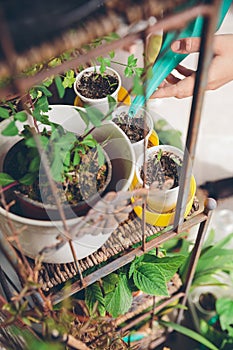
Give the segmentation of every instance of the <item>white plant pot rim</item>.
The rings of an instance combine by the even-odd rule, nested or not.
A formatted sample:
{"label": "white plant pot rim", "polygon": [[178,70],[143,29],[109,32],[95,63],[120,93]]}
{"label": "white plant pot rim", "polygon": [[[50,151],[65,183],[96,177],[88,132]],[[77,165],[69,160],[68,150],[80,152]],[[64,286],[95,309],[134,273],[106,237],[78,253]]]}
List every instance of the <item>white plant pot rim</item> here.
{"label": "white plant pot rim", "polygon": [[[63,221],[61,220],[56,220],[52,221],[48,220],[43,220],[27,218],[13,213],[0,206],[0,213],[1,215],[9,217],[9,219],[17,221],[20,223],[28,225],[33,225],[45,227],[51,227],[55,226],[59,228],[64,226],[63,225]],[[126,138],[124,133],[116,124],[111,121],[105,121],[104,124],[109,124],[114,126],[122,136],[129,146],[130,148],[130,141]],[[50,105],[51,109],[58,109],[63,110],[61,109],[75,110],[75,106],[69,105]],[[71,218],[66,220],[70,225],[74,224],[78,221],[84,217],[81,216],[79,217]],[[132,171],[128,180],[129,180],[130,184],[133,180],[134,172]],[[134,153],[130,153],[132,158],[131,160],[133,165],[135,164],[135,160]],[[62,125],[62,124],[59,120],[55,120],[51,117],[51,121],[56,122]],[[7,124],[7,120],[3,120],[1,123],[2,125]],[[79,108],[83,110],[85,109],[83,108]]]}
{"label": "white plant pot rim", "polygon": [[[76,94],[82,101],[87,102],[99,103],[104,102],[106,101],[107,97],[100,98],[98,99],[88,98],[82,95],[77,89],[76,85],[77,83],[83,75],[87,72],[92,72],[96,70],[98,73],[100,69],[100,66],[92,66],[83,70],[79,73],[77,74],[76,79],[73,86],[74,90]],[[117,71],[109,67],[106,67],[106,73],[110,72],[117,76],[118,82],[118,86],[116,90],[110,95],[117,96],[119,91],[121,87],[122,81],[121,83],[121,78]]]}
{"label": "white plant pot rim", "polygon": [[[41,220],[28,218],[9,212],[7,212],[7,210],[1,207],[0,208],[0,213],[5,216],[9,217],[10,220],[13,220],[18,222],[21,223],[32,226],[32,225],[46,227],[51,227],[55,226],[59,227],[63,227],[63,221],[61,220],[49,221],[51,220]],[[77,218],[67,219],[65,220],[71,224],[75,223],[80,220],[81,217],[75,217]]]}
{"label": "white plant pot rim", "polygon": [[[150,155],[151,155],[158,152],[161,148],[162,151],[167,151],[173,153],[178,156],[183,160],[183,155],[184,155],[183,151],[176,147],[169,145],[157,145],[159,146],[154,146],[146,150],[146,162]],[[136,176],[138,181],[142,186],[143,184],[143,182],[140,175],[140,170],[143,165],[144,155],[143,157],[143,153],[138,159],[136,163]],[[162,190],[162,192],[167,193],[169,192],[170,193],[177,191],[177,188],[178,190],[179,186],[174,187],[174,188],[166,190]],[[147,188],[151,187],[150,186],[146,184],[145,187]]]}
{"label": "white plant pot rim", "polygon": [[[143,107],[139,109],[139,111],[143,110],[143,114],[144,112],[146,116],[146,123],[149,130],[148,131],[145,138],[148,140],[153,130],[153,120],[149,112]],[[129,112],[130,106],[123,105],[118,107],[112,112],[112,119],[117,118],[117,112],[126,111],[127,114],[128,110]],[[136,145],[138,145],[144,143],[144,138],[136,142],[131,142],[133,146]],[[134,118],[133,116],[132,120]],[[117,126],[119,127],[118,124]],[[137,118],[137,115],[136,116]]]}

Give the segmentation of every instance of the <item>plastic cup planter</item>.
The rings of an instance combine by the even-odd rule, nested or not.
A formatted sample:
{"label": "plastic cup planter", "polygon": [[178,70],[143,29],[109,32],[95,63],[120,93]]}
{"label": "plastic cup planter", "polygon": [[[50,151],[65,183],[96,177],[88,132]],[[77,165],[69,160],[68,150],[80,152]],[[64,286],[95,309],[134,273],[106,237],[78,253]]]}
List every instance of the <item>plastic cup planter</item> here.
{"label": "plastic cup planter", "polygon": [[[165,227],[173,224],[175,216],[175,208],[167,212],[161,212],[155,211],[150,209],[147,202],[147,206],[145,212],[145,221],[149,224],[154,226]],[[190,187],[184,217],[185,219],[189,213],[192,207],[193,202],[196,190],[196,184],[194,176],[191,176]],[[143,158],[139,159],[136,165],[136,173],[132,184],[131,189],[137,188],[142,186],[142,181],[140,175],[140,167],[141,169]],[[143,214],[143,208],[140,206],[134,206],[134,210],[137,216],[142,220]],[[150,148],[147,152],[151,151],[156,148],[158,150],[165,146],[157,146]],[[167,197],[163,194],[162,202],[164,203],[164,199]],[[131,199],[133,203],[135,200],[133,196]],[[178,149],[179,154],[182,152]],[[178,195],[178,187],[176,192]],[[175,200],[174,206],[176,206],[176,202]],[[145,156],[148,157],[148,152]],[[170,147],[174,148],[175,147],[169,146]],[[158,189],[156,192],[158,193]]]}
{"label": "plastic cup planter", "polygon": [[[78,74],[74,83],[73,87],[76,94],[84,104],[92,106],[98,108],[101,112],[106,113],[107,113],[109,108],[107,96],[103,98],[95,98],[97,99],[88,98],[84,96],[78,91],[77,86],[77,82],[79,82],[82,76],[86,74],[86,73],[93,72],[99,73],[100,71],[100,66],[93,66],[85,69],[79,73]],[[105,73],[108,74],[116,76],[118,80],[118,85],[116,89],[111,95],[115,100],[117,100],[119,89],[120,91],[121,85],[121,78],[120,76],[114,69],[107,67]]]}
{"label": "plastic cup planter", "polygon": [[[147,200],[147,205],[150,210],[160,213],[165,213],[169,212],[175,208],[178,196],[179,186],[175,187],[171,189],[163,190],[157,189],[153,189],[153,184],[151,185]],[[153,154],[157,154],[160,150],[163,152],[165,151],[170,152],[182,159],[183,159],[183,152],[179,149],[175,147],[167,145],[161,145],[155,146],[147,149],[146,154],[146,162]],[[136,164],[136,177],[139,184],[142,185],[143,181],[140,174],[143,164],[144,158],[142,154],[139,158]],[[147,189],[150,186],[146,185]]]}
{"label": "plastic cup planter", "polygon": [[[43,220],[27,218],[19,213],[7,212],[4,208],[0,206],[0,233],[10,237],[12,233],[11,223],[19,233],[19,239],[23,253],[27,256],[34,258],[44,249],[57,244],[59,236],[63,236],[64,228],[61,220]],[[112,177],[107,191],[126,191],[132,182],[135,170],[135,158],[131,143],[123,132],[113,122],[107,122],[93,131],[93,135],[98,142],[102,143],[106,140],[104,148],[111,161],[112,167]],[[107,240],[116,227],[109,227],[103,228],[86,224],[86,234],[79,236],[76,227],[84,217],[75,217],[65,220],[73,239],[73,244],[76,254],[78,260],[82,259],[91,254],[101,247]],[[73,106],[63,105],[52,106],[49,115],[51,121],[62,124],[65,129],[72,131],[78,134],[82,134],[85,128],[85,124]],[[43,254],[43,261],[49,263],[67,263],[73,261],[73,256],[67,241],[62,247],[55,251],[50,252]],[[0,171],[1,171],[7,151],[19,140],[19,137],[8,137],[1,135],[1,131],[6,127],[8,121],[4,120],[0,125],[0,141],[1,145],[0,152]]]}
{"label": "plastic cup planter", "polygon": [[[132,123],[135,118],[141,118],[145,117],[146,125],[146,127],[148,131],[145,138],[146,142],[146,147],[147,149],[148,141],[153,131],[153,120],[149,113],[145,110],[142,107],[132,119],[131,117]],[[131,139],[132,146],[137,160],[143,153],[144,145],[144,138],[139,141],[135,142]],[[120,106],[113,111],[112,116],[112,120],[120,118],[125,115],[128,116],[129,111],[130,107],[128,106]]]}

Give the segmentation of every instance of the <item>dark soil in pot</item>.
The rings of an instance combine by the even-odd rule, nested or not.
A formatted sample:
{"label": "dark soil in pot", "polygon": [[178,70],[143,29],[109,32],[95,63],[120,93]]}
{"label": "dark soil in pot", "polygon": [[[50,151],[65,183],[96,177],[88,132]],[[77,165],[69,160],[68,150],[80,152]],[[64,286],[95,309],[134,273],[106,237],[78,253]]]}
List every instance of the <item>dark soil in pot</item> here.
{"label": "dark soil in pot", "polygon": [[[69,175],[71,176],[62,183],[56,183],[57,187],[57,193],[63,206],[67,218],[85,215],[88,211],[98,200],[100,195],[104,194],[107,186],[111,178],[111,164],[104,151],[104,154],[108,161],[99,167],[97,149],[90,149],[87,154],[80,154],[81,160],[79,167]],[[60,216],[55,205],[55,200],[45,174],[44,175],[42,170],[32,185],[27,185],[19,184],[14,192],[21,209],[20,215],[36,219],[46,220],[48,219],[59,220]],[[20,179],[29,165],[31,160],[29,156],[27,158],[28,148],[20,141],[12,147],[5,158],[3,170],[16,179]],[[24,157],[23,168],[19,167],[19,160],[22,164],[22,157]]]}
{"label": "dark soil in pot", "polygon": [[[182,161],[180,157],[170,152],[162,151],[157,153],[153,154],[147,159],[146,174],[146,184],[149,186],[153,185],[154,188],[161,190],[165,190],[174,188],[179,186],[179,178],[182,165]],[[144,179],[143,169],[142,168],[140,174],[142,179]]]}
{"label": "dark soil in pot", "polygon": [[[121,128],[130,140],[132,144],[140,141],[143,140],[144,136],[144,119],[141,117],[135,117],[133,118],[128,116],[128,114],[124,112],[121,112],[118,117],[113,118],[113,122]],[[149,129],[146,125],[145,134],[146,135],[147,135],[149,131]]]}
{"label": "dark soil in pot", "polygon": [[106,73],[102,75],[100,73],[92,72],[85,72],[81,77],[79,81],[76,83],[77,91],[83,96],[87,98],[95,99],[99,99],[107,97],[107,96],[112,94],[117,88],[119,84],[119,83],[118,79],[116,75],[108,74]]}

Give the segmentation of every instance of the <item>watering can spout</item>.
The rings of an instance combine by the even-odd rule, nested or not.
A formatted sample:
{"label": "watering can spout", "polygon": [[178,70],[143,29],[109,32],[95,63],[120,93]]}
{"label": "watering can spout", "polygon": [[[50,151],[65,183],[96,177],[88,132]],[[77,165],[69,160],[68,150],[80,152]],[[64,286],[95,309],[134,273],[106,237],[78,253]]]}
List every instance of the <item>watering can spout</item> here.
{"label": "watering can spout", "polygon": [[[162,82],[171,72],[187,55],[183,54],[174,53],[170,48],[172,42],[176,39],[191,37],[200,37],[202,31],[203,23],[203,17],[198,17],[187,26],[187,27],[182,30],[177,38],[175,32],[171,32],[167,33],[162,45],[160,53],[152,68],[152,73],[151,77],[147,82],[146,88],[145,95],[137,95],[134,99],[131,105],[129,113],[132,118],[137,112],[140,108],[144,106],[146,102],[157,88]],[[218,22],[216,30],[220,27],[220,26],[232,2],[231,0],[224,0],[221,2],[220,13]]]}

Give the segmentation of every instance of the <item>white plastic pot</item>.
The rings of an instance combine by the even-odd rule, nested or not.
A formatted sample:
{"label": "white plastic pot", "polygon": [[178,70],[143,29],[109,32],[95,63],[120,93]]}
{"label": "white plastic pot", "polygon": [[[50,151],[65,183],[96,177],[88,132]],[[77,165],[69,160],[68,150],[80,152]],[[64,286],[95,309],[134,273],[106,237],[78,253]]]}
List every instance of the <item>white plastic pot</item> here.
{"label": "white plastic pot", "polygon": [[[153,130],[153,120],[149,113],[144,109],[142,108],[140,108],[138,112],[135,114],[134,118],[145,117],[146,121],[146,125],[148,129],[148,133],[147,133],[145,138],[146,146],[147,147],[149,139]],[[144,139],[141,140],[137,142],[131,142],[132,144],[133,149],[135,153],[136,159],[137,159],[143,154],[144,144]],[[118,117],[119,116],[123,113],[124,113],[128,114],[130,107],[128,106],[120,106],[113,111],[112,116],[113,119]]]}
{"label": "white plastic pot", "polygon": [[[77,89],[77,83],[85,73],[90,72],[95,72],[99,73],[100,69],[100,66],[93,66],[85,69],[79,73],[76,77],[76,79],[73,86],[76,94],[84,104],[92,106],[97,108],[104,113],[107,113],[109,108],[108,104],[108,100],[107,97],[96,99],[94,99],[88,98],[82,95]],[[116,101],[117,99],[118,93],[121,87],[121,78],[119,74],[114,69],[107,67],[105,72],[111,75],[115,75],[118,79],[118,84],[117,88],[111,95]]]}
{"label": "white plastic pot", "polygon": [[[153,211],[160,213],[165,213],[173,210],[176,206],[178,195],[179,190],[179,186],[171,189],[165,190],[153,189],[153,184],[149,192],[147,200],[147,204],[149,208]],[[168,145],[159,145],[150,148],[146,150],[146,162],[150,156],[159,152],[160,150],[170,152],[183,159],[183,152],[179,149],[175,147]],[[144,158],[142,154],[137,161],[136,166],[136,176],[138,181],[142,186],[143,181],[140,175],[141,167],[142,169]],[[146,187],[149,188],[149,186]]]}
{"label": "white plastic pot", "polygon": [[[0,234],[12,235],[11,223],[19,233],[19,239],[23,252],[27,256],[35,258],[42,249],[46,248],[58,243],[58,236],[64,233],[63,225],[61,220],[52,221],[38,220],[26,218],[17,214],[8,212],[0,206]],[[107,139],[104,145],[104,149],[109,155],[112,165],[113,176],[107,190],[126,191],[131,183],[133,179],[135,168],[135,159],[131,144],[123,132],[113,123],[109,122],[96,129],[93,134],[97,141],[101,142]],[[103,229],[86,225],[89,233],[79,237],[76,228],[79,223],[84,218],[80,217],[76,217],[71,219],[66,220],[69,228],[72,233],[74,247],[78,259],[82,259],[96,251],[104,244],[116,227],[107,227]],[[50,120],[59,124],[62,124],[64,128],[77,133],[83,133],[86,126],[73,106],[63,105],[51,106],[51,111],[49,111]],[[44,255],[43,260],[48,263],[67,263],[73,261],[73,257],[68,242],[65,245],[54,252]],[[5,137],[0,134],[0,142],[1,146],[0,151],[0,171],[2,170],[2,166],[6,152],[18,141],[18,138]],[[0,125],[0,133],[9,122],[5,120]]]}

